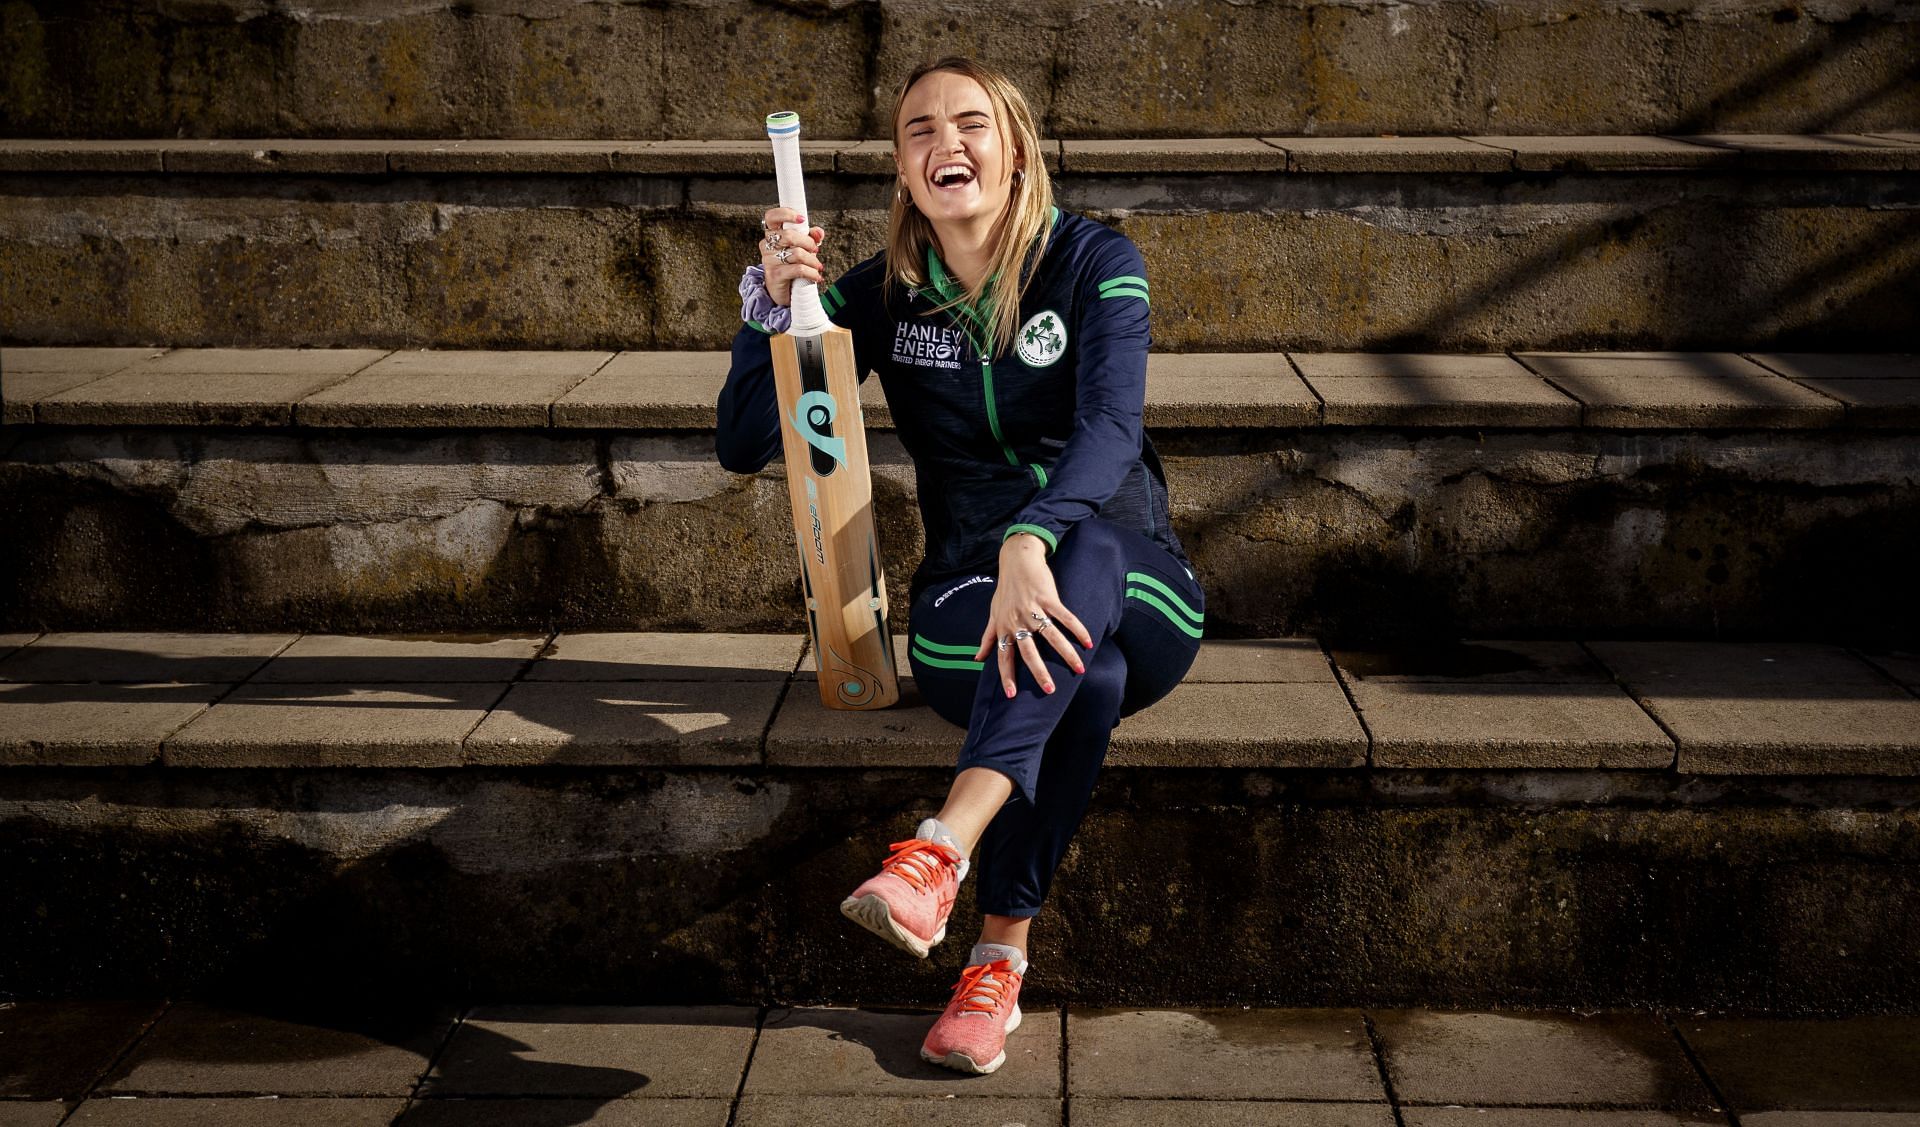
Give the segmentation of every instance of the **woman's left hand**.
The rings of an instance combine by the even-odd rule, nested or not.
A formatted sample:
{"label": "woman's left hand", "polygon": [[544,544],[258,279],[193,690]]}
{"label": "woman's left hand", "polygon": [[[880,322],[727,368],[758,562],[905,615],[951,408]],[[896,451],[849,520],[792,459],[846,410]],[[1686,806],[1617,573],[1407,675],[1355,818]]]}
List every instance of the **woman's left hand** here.
{"label": "woman's left hand", "polygon": [[[1078,675],[1085,667],[1068,634],[1084,648],[1092,649],[1091,638],[1083,625],[1060,601],[1053,575],[1045,560],[1046,545],[1036,537],[1022,533],[1005,540],[1000,553],[998,577],[988,619],[975,660],[983,660],[996,653],[1003,690],[1008,698],[1015,696],[1014,661],[1016,651],[1044,692],[1054,692],[1053,681],[1035,642],[1044,638]],[[1027,637],[1015,637],[1017,631],[1029,633]],[[1000,646],[1001,639],[1008,639],[1013,644]]]}

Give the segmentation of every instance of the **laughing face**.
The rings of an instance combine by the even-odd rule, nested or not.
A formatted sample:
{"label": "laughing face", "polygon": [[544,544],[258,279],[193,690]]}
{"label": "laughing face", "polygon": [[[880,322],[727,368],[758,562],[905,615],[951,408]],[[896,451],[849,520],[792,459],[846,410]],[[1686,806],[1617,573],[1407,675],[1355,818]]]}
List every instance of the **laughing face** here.
{"label": "laughing face", "polygon": [[936,71],[920,79],[907,93],[896,126],[896,159],[900,176],[915,205],[934,224],[994,222],[1006,209],[1017,158],[1011,136],[1004,133],[986,89],[969,77],[949,71]]}

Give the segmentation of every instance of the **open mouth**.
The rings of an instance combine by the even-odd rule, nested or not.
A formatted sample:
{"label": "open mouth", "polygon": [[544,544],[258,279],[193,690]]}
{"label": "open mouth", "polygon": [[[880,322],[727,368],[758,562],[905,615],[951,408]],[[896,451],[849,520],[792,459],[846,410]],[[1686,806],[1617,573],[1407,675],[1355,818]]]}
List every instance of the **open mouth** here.
{"label": "open mouth", "polygon": [[946,190],[958,189],[972,183],[975,178],[974,171],[963,165],[952,164],[941,166],[934,171],[930,179],[935,187]]}

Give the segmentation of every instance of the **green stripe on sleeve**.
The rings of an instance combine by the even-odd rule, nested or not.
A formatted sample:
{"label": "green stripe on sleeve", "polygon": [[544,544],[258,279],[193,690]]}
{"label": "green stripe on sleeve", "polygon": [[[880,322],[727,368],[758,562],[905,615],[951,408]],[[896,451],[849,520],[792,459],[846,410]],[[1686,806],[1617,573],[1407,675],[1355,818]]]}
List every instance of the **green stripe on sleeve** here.
{"label": "green stripe on sleeve", "polygon": [[913,644],[931,652],[954,655],[962,655],[970,657],[978,652],[978,645],[953,645],[932,642],[915,633],[913,637]]}
{"label": "green stripe on sleeve", "polygon": [[1144,302],[1150,303],[1147,292],[1143,290],[1128,288],[1119,288],[1114,290],[1104,292],[1099,296],[1103,299],[1132,298],[1138,298]]}
{"label": "green stripe on sleeve", "polygon": [[764,334],[771,335],[776,335],[768,327],[757,321],[750,319],[744,322],[748,326]]}
{"label": "green stripe on sleeve", "polygon": [[1043,466],[1037,464],[1030,464],[1029,468],[1035,476],[1040,487],[1045,488],[1048,483],[1048,476]]}
{"label": "green stripe on sleeve", "polygon": [[1193,610],[1179,595],[1164,583],[1150,574],[1138,572],[1127,572],[1126,582],[1139,584],[1157,591],[1181,610],[1193,623],[1198,624],[1204,621],[1204,615]]}
{"label": "green stripe on sleeve", "polygon": [[1053,533],[1043,527],[1030,524],[1014,524],[1009,527],[1003,537],[1003,542],[1015,534],[1024,532],[1032,534],[1040,538],[1048,545],[1050,553],[1058,550],[1058,542]]}
{"label": "green stripe on sleeve", "polygon": [[934,668],[979,671],[983,669],[985,664],[983,661],[944,659],[935,657],[915,649],[911,656],[925,665]]}
{"label": "green stripe on sleeve", "polygon": [[1138,588],[1129,588],[1125,591],[1126,597],[1136,599],[1153,607],[1161,613],[1176,627],[1193,638],[1200,638],[1204,635],[1200,628],[1181,620],[1174,611],[1152,593]]}
{"label": "green stripe on sleeve", "polygon": [[1132,286],[1144,290],[1149,286],[1145,278],[1137,276],[1120,276],[1099,283],[1098,288],[1103,295],[1109,290],[1124,286]]}

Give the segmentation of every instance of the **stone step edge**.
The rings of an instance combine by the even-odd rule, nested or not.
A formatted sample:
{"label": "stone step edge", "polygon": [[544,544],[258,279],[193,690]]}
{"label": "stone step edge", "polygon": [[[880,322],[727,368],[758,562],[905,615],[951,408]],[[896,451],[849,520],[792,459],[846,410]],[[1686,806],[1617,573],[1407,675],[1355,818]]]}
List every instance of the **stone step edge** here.
{"label": "stone step edge", "polygon": [[[1155,353],[1149,361],[1145,424],[1154,429],[1239,430],[1390,426],[1408,428],[1797,429],[1920,427],[1920,356],[1883,354],[1523,352],[1480,354],[1283,353]],[[0,348],[0,423],[48,426],[180,426],[425,429],[714,429],[714,405],[730,360],[726,352],[307,349],[25,348]],[[894,426],[877,378],[861,388],[866,425],[881,430]]]}
{"label": "stone step edge", "polygon": [[[1920,132],[1894,130],[1867,133],[1529,136],[1479,135],[1338,137],[1241,137],[1150,139],[1049,139],[1042,143],[1050,170],[1070,175],[1195,174],[1219,173],[1624,172],[1707,170],[1776,171],[1920,171]],[[169,173],[345,175],[432,174],[627,174],[657,176],[770,176],[770,156],[764,140],[299,139],[295,138],[166,139],[52,139],[0,138],[0,173]],[[887,140],[803,140],[805,171],[874,178],[893,175],[892,146]]]}
{"label": "stone step edge", "polygon": [[[427,768],[471,767],[950,768],[962,734],[920,703],[910,678],[903,678],[903,706],[871,714],[823,708],[801,634],[560,633],[491,638],[492,653],[449,655],[443,641],[332,635],[54,634],[1,636],[0,767]],[[1630,772],[1636,776],[1920,777],[1920,654],[1802,643],[1463,640],[1458,644],[1507,671],[1474,679],[1383,675],[1382,652],[1331,650],[1312,637],[1207,641],[1187,680],[1157,705],[1121,722],[1108,761],[1111,766],[1234,769]],[[125,676],[111,681],[64,680],[77,670]],[[895,637],[899,668],[906,670],[907,638]]]}

